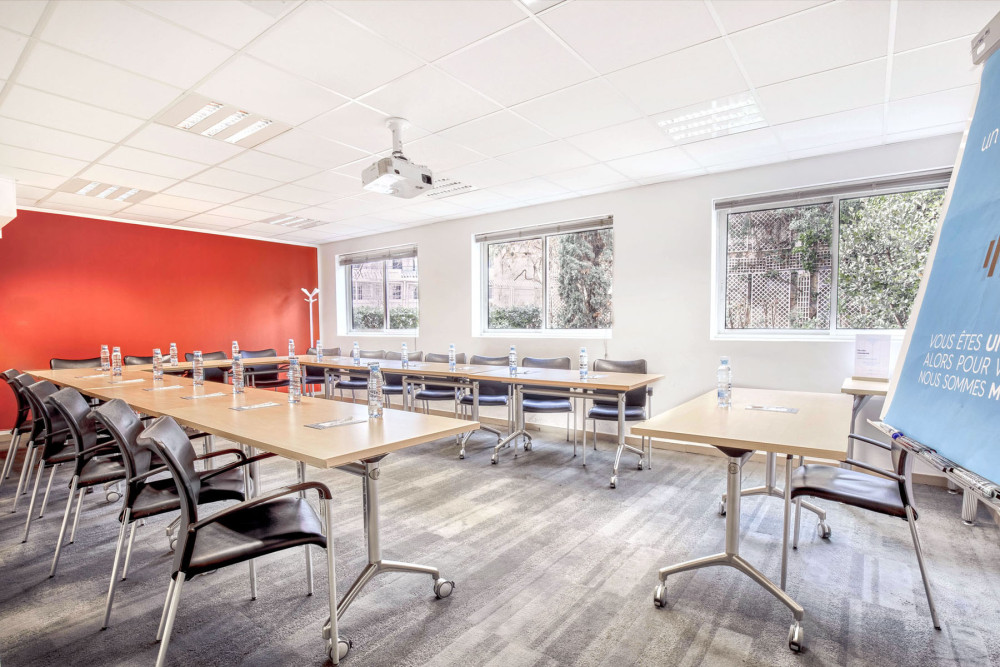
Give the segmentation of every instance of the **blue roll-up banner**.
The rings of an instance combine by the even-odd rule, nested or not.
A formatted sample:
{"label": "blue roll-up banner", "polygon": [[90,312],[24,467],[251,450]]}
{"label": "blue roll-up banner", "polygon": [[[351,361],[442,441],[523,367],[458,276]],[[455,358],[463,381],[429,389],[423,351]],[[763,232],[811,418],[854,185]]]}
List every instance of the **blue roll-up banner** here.
{"label": "blue roll-up banner", "polygon": [[993,56],[986,62],[981,78],[980,93],[937,242],[937,246],[901,368],[883,421],[908,437],[934,449],[957,464],[996,483],[1000,483],[1000,71],[1000,57]]}

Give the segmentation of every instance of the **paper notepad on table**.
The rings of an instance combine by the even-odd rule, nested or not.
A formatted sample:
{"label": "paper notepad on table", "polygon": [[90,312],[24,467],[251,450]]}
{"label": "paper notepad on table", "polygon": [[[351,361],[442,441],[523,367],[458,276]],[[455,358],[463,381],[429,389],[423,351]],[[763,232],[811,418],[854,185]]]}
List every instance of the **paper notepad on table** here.
{"label": "paper notepad on table", "polygon": [[748,405],[744,408],[747,410],[763,411],[784,413],[791,414],[798,414],[798,408],[778,406]]}
{"label": "paper notepad on table", "polygon": [[227,395],[223,392],[216,392],[210,393],[197,395],[181,396],[182,399],[189,400],[205,398],[209,397],[222,396]]}
{"label": "paper notepad on table", "polygon": [[341,426],[364,423],[369,420],[365,418],[359,418],[349,417],[340,419],[321,422],[306,425],[305,427],[323,430],[324,429]]}
{"label": "paper notepad on table", "polygon": [[281,404],[275,402],[265,402],[261,403],[239,406],[235,406],[230,408],[231,410],[240,411],[244,411],[257,409],[277,406]]}
{"label": "paper notepad on table", "polygon": [[120,385],[145,382],[145,379],[141,378],[134,379],[115,381],[110,385],[106,388],[112,388]]}
{"label": "paper notepad on table", "polygon": [[96,374],[77,376],[76,375],[77,379],[89,379],[107,377],[107,373],[98,373]]}
{"label": "paper notepad on table", "polygon": [[158,391],[180,389],[182,385],[170,385],[168,386],[163,386],[148,388],[143,389],[143,391],[151,392],[152,391]]}

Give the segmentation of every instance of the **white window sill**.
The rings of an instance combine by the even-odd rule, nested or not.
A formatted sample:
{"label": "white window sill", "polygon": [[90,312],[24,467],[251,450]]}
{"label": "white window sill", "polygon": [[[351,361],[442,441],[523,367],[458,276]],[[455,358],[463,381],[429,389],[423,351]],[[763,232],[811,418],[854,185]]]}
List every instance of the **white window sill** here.
{"label": "white window sill", "polygon": [[493,330],[473,334],[473,338],[535,339],[547,339],[551,338],[584,340],[605,339],[611,339],[613,330],[609,329],[603,330],[543,330],[533,331],[511,330]]}
{"label": "white window sill", "polygon": [[419,336],[419,330],[396,330],[394,331],[349,331],[342,336],[365,338],[370,337],[399,338],[414,338]]}
{"label": "white window sill", "polygon": [[834,333],[823,331],[814,332],[766,331],[752,332],[748,331],[716,332],[709,336],[711,341],[737,341],[744,342],[748,341],[763,342],[822,342],[835,343],[854,342],[856,335],[888,335],[894,343],[901,342],[905,334],[905,330],[838,330]]}

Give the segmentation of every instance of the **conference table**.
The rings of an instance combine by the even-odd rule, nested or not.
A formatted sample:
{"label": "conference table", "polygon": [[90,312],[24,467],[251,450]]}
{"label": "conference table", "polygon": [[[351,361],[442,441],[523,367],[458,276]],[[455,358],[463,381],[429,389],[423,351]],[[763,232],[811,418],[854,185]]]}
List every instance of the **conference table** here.
{"label": "conference table", "polygon": [[[362,477],[365,534],[368,548],[368,563],[338,603],[334,577],[330,582],[331,616],[323,632],[334,665],[346,654],[350,644],[339,636],[337,623],[365,585],[377,574],[388,572],[413,572],[432,576],[435,594],[440,598],[449,596],[455,584],[442,578],[438,568],[386,560],[381,557],[379,498],[380,461],[391,453],[407,447],[461,434],[477,428],[477,422],[397,410],[386,410],[381,419],[369,419],[366,405],[304,397],[299,404],[288,404],[287,394],[249,387],[241,394],[234,394],[230,385],[210,382],[195,386],[190,379],[167,375],[161,380],[154,380],[147,366],[128,366],[118,380],[97,369],[28,370],[28,374],[63,387],[72,387],[87,396],[103,400],[120,398],[136,410],[151,416],[168,415],[182,425],[298,462],[302,479],[305,465],[326,469],[334,468]],[[333,536],[327,542],[332,562]],[[223,367],[223,359],[212,366]]]}
{"label": "conference table", "polygon": [[[791,610],[794,618],[788,637],[789,648],[799,652],[804,645],[803,608],[784,591],[786,564],[782,564],[780,587],[740,555],[740,520],[742,468],[756,450],[785,455],[785,526],[790,516],[790,483],[793,457],[798,456],[843,461],[847,455],[848,416],[851,410],[851,401],[846,394],[815,393],[739,388],[733,388],[732,408],[718,408],[714,389],[633,427],[633,433],[663,439],[709,444],[720,450],[728,458],[727,477],[725,547],[724,552],[661,568],[658,573],[659,583],[654,592],[654,605],[661,608],[667,605],[666,582],[669,576],[686,571],[721,565],[733,567],[751,578]],[[783,546],[787,545],[788,533],[783,529]]]}

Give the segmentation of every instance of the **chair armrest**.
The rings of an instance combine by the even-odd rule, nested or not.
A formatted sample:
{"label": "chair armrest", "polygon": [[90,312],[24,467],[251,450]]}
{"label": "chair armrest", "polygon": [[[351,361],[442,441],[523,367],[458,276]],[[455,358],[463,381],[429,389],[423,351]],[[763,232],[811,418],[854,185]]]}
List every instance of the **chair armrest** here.
{"label": "chair armrest", "polygon": [[53,437],[71,433],[69,427],[62,429],[50,433],[46,433],[44,437]]}
{"label": "chair armrest", "polygon": [[164,465],[150,470],[145,473],[133,477],[128,480],[129,484],[136,482],[141,481],[158,474],[165,472],[169,472],[168,467]]}
{"label": "chair armrest", "polygon": [[869,471],[897,482],[903,481],[900,476],[890,471],[853,459],[846,459],[845,462],[852,466],[861,468]]}
{"label": "chair armrest", "polygon": [[891,446],[879,441],[867,437],[861,436],[854,434],[849,434],[849,439],[855,440],[867,443],[885,450],[889,451],[893,450]]}
{"label": "chair armrest", "polygon": [[238,511],[272,501],[285,496],[312,489],[316,490],[320,498],[327,500],[332,499],[332,494],[326,485],[317,481],[308,481],[280,488],[271,492],[230,506],[212,515],[192,524],[188,528],[189,532],[195,531],[208,524],[219,520]]}
{"label": "chair armrest", "polygon": [[78,456],[86,456],[89,454],[100,452],[98,451],[110,449],[107,442],[103,442],[94,445],[94,446],[84,449],[78,452]]}
{"label": "chair armrest", "polygon": [[223,473],[243,466],[252,463],[276,456],[274,453],[263,453],[228,464],[216,469],[211,470],[208,474],[201,476],[201,480],[204,481]]}
{"label": "chair armrest", "polygon": [[244,452],[238,449],[232,448],[224,449],[207,453],[196,457],[195,460],[202,460],[230,454],[236,455],[239,460],[244,460],[247,458]]}

